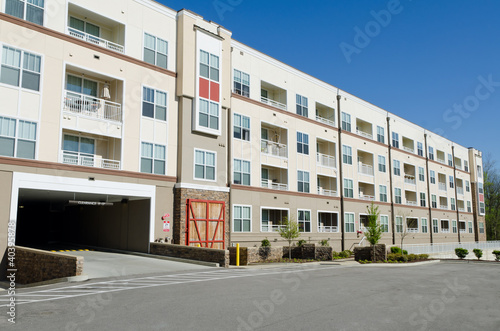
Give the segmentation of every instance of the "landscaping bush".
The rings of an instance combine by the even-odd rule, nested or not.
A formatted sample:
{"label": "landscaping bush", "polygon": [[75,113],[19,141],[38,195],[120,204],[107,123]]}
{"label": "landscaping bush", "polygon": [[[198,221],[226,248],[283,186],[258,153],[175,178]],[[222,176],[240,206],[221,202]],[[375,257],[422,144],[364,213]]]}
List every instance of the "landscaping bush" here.
{"label": "landscaping bush", "polygon": [[322,247],[328,247],[329,245],[328,240],[324,239],[325,240],[322,240],[319,242]]}
{"label": "landscaping bush", "polygon": [[307,243],[307,241],[303,239],[301,239],[297,241],[297,246],[300,246],[298,247],[302,246],[302,245]]}
{"label": "landscaping bush", "polygon": [[406,250],[402,250],[402,252],[404,255],[408,255],[408,251]]}
{"label": "landscaping bush", "polygon": [[481,249],[475,248],[477,249],[473,249],[473,251],[478,260],[480,260],[480,259],[483,255],[483,253]]}
{"label": "landscaping bush", "polygon": [[427,254],[419,254],[418,257],[419,260],[427,260],[429,257],[429,255]]}
{"label": "landscaping bush", "polygon": [[392,262],[409,262],[427,260],[429,256],[428,254],[413,254],[405,255],[401,253],[391,253],[387,255],[387,261]]}
{"label": "landscaping bush", "polygon": [[460,259],[464,259],[468,254],[469,253],[467,249],[461,248],[457,248],[455,249],[455,253]]}
{"label": "landscaping bush", "polygon": [[261,246],[264,247],[270,247],[271,245],[270,241],[266,238],[261,241]]}
{"label": "landscaping bush", "polygon": [[352,252],[348,250],[345,250],[343,251],[338,254],[340,258],[349,258],[351,256]]}
{"label": "landscaping bush", "polygon": [[344,250],[344,252],[347,252],[348,256],[349,257],[353,255],[353,251],[349,250]]}
{"label": "landscaping bush", "polygon": [[500,252],[499,250],[495,250],[492,252],[495,256],[495,260],[497,261],[500,261]]}
{"label": "landscaping bush", "polygon": [[387,255],[387,260],[390,261],[396,261],[396,262],[400,261],[404,261],[401,253],[391,253]]}
{"label": "landscaping bush", "polygon": [[401,248],[394,246],[392,247],[391,248],[391,253],[396,254],[400,254],[402,253]]}

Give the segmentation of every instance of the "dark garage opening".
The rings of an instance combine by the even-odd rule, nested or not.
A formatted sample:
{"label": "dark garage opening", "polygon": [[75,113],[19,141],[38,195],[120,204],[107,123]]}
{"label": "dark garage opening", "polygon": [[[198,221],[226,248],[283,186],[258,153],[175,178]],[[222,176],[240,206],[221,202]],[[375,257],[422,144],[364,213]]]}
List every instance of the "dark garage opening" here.
{"label": "dark garage opening", "polygon": [[[19,194],[16,233],[16,245],[49,250],[71,249],[75,247],[97,247],[142,252],[148,252],[150,223],[150,199],[109,195],[24,189],[20,189]],[[106,203],[106,205],[91,205],[95,203]]]}

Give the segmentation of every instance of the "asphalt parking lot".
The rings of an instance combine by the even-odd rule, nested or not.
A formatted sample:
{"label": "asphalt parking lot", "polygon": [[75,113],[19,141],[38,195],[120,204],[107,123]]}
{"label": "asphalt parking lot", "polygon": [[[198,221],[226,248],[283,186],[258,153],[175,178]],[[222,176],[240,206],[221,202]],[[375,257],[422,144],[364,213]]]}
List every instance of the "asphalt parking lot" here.
{"label": "asphalt parking lot", "polygon": [[[16,324],[9,324],[4,313],[0,313],[0,329],[9,330],[244,330],[500,330],[500,316],[498,307],[500,263],[441,263],[405,266],[338,264],[312,264],[281,266],[269,268],[234,269],[214,268],[149,276],[123,277],[107,281],[90,281],[77,285],[62,284],[19,290],[17,299],[25,301],[16,306]],[[0,311],[8,308],[0,303]],[[6,300],[5,295],[0,295],[0,300]]]}

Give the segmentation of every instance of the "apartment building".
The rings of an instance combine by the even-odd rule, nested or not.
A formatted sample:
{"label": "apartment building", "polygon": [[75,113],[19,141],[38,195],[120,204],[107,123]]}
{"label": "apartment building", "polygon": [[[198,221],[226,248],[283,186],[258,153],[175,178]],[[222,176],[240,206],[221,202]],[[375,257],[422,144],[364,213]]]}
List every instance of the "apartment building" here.
{"label": "apartment building", "polygon": [[277,232],[285,217],[298,221],[303,238],[315,242],[325,239],[337,250],[350,248],[361,241],[367,207],[372,201],[379,207],[385,230],[383,243],[396,244],[402,233],[410,232],[405,243],[451,242],[485,240],[481,153],[473,148],[465,148],[234,40],[231,31],[188,10],[175,11],[151,0],[0,0],[0,184],[5,188],[0,194],[0,252],[6,249],[10,222],[16,244],[38,247],[69,243],[147,252],[151,241],[161,239],[178,244],[225,248],[237,242],[247,246],[258,245],[263,238],[282,244]]}

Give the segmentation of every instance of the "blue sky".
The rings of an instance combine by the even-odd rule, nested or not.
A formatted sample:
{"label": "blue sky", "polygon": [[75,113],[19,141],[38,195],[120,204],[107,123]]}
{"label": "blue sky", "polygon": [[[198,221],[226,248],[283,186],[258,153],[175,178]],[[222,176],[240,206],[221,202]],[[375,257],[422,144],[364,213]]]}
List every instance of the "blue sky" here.
{"label": "blue sky", "polygon": [[294,67],[432,131],[439,133],[466,147],[474,147],[488,154],[500,164],[500,154],[496,137],[500,132],[500,18],[500,0],[383,0],[311,0],[307,1],[257,0],[161,0],[160,2],[175,10],[186,8],[222,25],[233,32],[233,38]]}

